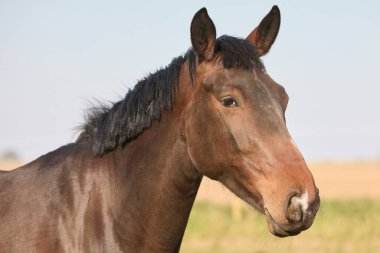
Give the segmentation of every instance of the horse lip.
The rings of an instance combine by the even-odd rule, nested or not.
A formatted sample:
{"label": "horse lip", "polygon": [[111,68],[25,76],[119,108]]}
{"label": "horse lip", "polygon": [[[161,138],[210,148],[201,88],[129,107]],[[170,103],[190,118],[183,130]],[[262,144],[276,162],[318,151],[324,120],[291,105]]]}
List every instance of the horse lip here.
{"label": "horse lip", "polygon": [[274,235],[280,237],[294,236],[299,234],[303,229],[298,229],[293,231],[289,231],[282,228],[274,219],[267,208],[265,208],[265,215],[267,219],[267,224],[268,222],[270,232]]}

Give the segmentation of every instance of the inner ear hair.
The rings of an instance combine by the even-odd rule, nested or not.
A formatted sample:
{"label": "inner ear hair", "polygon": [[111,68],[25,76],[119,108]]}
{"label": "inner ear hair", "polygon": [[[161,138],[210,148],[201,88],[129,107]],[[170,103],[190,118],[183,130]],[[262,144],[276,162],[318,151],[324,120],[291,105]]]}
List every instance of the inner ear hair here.
{"label": "inner ear hair", "polygon": [[260,23],[258,27],[257,27],[248,35],[246,39],[255,45],[258,56],[262,56],[269,52],[270,49],[276,38],[279,31],[281,21],[281,17],[279,8],[275,4],[271,10],[264,18]]}

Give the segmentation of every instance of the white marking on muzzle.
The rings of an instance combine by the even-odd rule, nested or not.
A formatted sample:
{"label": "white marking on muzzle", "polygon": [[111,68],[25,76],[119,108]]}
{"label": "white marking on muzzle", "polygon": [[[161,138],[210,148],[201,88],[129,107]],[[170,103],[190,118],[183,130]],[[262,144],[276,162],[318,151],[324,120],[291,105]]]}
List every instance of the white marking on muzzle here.
{"label": "white marking on muzzle", "polygon": [[308,193],[306,192],[304,193],[299,197],[296,197],[296,202],[300,205],[301,205],[302,210],[303,214],[305,214],[308,208]]}

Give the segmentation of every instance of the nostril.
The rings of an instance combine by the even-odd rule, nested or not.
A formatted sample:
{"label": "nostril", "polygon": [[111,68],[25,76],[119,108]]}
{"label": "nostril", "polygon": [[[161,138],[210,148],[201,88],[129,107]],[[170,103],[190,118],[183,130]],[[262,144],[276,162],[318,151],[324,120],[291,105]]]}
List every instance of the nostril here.
{"label": "nostril", "polygon": [[302,221],[303,217],[303,213],[302,206],[300,203],[299,198],[299,193],[295,192],[297,193],[293,193],[288,196],[285,206],[285,212],[286,218],[290,221],[288,222],[294,223]]}

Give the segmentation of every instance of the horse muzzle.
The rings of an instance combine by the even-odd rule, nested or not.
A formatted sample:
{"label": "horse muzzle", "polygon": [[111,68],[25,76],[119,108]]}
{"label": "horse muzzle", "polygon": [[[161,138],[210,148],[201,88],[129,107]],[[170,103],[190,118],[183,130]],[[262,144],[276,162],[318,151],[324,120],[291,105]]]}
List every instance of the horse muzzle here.
{"label": "horse muzzle", "polygon": [[284,212],[288,222],[283,223],[277,222],[273,217],[268,209],[266,207],[264,212],[266,216],[269,229],[272,234],[279,237],[294,236],[307,229],[312,225],[315,217],[320,205],[320,200],[319,196],[318,189],[316,189],[317,194],[313,201],[307,205],[304,204],[307,199],[304,195],[300,195],[296,193],[289,194],[285,204]]}

